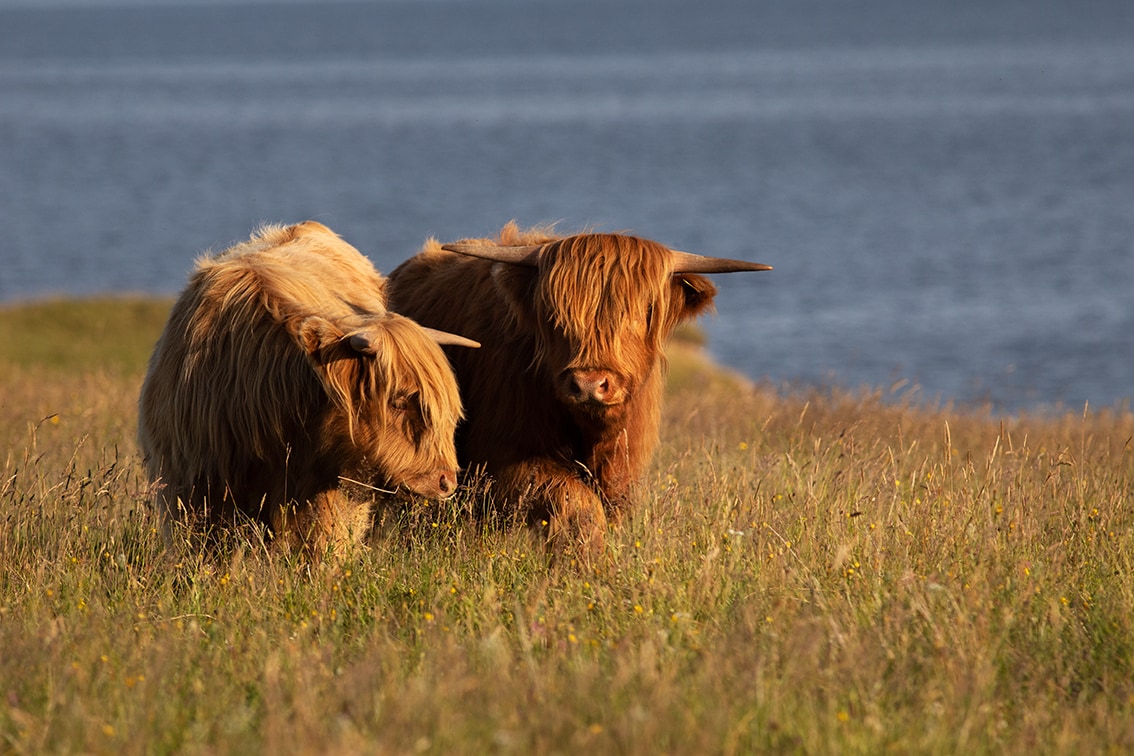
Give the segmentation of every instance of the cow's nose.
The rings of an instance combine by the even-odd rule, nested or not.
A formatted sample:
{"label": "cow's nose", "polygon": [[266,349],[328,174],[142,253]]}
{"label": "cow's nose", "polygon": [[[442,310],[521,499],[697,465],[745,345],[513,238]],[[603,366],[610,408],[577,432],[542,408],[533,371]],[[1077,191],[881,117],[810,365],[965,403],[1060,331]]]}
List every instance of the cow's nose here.
{"label": "cow's nose", "polygon": [[573,394],[581,401],[591,401],[604,402],[609,398],[611,391],[611,378],[607,372],[599,370],[571,370],[569,385]]}
{"label": "cow's nose", "polygon": [[440,473],[438,481],[438,490],[443,498],[450,495],[455,491],[457,486],[455,473],[448,471],[444,471]]}

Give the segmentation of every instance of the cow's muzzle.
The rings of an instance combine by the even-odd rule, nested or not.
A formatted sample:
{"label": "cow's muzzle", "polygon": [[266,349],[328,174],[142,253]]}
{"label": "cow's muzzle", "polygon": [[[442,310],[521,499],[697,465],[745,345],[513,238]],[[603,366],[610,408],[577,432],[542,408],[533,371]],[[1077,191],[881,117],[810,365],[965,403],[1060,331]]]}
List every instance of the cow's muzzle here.
{"label": "cow's muzzle", "polygon": [[440,469],[416,476],[407,482],[407,486],[415,493],[426,498],[441,500],[449,497],[454,494],[457,488],[457,476],[455,470]]}
{"label": "cow's muzzle", "polygon": [[625,400],[624,382],[611,371],[600,369],[566,369],[560,376],[560,390],[564,398],[571,403],[605,406],[620,404]]}

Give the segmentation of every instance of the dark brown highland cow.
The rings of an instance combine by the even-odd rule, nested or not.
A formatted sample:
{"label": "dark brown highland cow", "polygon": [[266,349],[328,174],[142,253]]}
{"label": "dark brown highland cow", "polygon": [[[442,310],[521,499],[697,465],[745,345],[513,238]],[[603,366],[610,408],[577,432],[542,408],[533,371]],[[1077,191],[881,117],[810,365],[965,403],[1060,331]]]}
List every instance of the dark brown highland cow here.
{"label": "dark brown highland cow", "polygon": [[678,253],[650,240],[615,234],[583,234],[561,238],[544,229],[521,231],[513,222],[504,227],[498,240],[468,240],[444,246],[430,239],[421,253],[399,266],[389,277],[391,306],[427,326],[461,332],[484,343],[480,350],[450,353],[468,415],[457,436],[459,459],[467,466],[482,466],[495,480],[493,491],[497,506],[545,531],[551,545],[592,557],[602,550],[607,521],[617,521],[633,504],[633,486],[644,473],[656,444],[664,379],[662,346],[678,324],[710,308],[717,289],[701,273],[769,270],[767,265]]}
{"label": "dark brown highland cow", "polygon": [[170,521],[184,518],[202,526],[230,523],[241,513],[268,525],[275,536],[318,555],[329,547],[359,540],[369,528],[371,495],[352,499],[339,490],[343,481],[384,488],[405,487],[427,498],[445,498],[457,488],[453,433],[462,411],[454,376],[439,343],[476,346],[475,342],[430,330],[387,310],[385,281],[366,258],[323,225],[309,222],[289,227],[266,226],[250,239],[216,256],[200,259],[156,346],[142,390],[139,405],[139,439],[149,476],[158,483],[155,503],[168,537]]}

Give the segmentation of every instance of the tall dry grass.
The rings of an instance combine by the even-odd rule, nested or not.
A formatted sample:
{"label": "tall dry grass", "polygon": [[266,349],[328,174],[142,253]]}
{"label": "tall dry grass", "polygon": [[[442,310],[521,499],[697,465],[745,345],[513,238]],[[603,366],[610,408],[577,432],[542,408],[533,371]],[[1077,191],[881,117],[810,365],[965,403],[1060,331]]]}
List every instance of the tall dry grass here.
{"label": "tall dry grass", "polygon": [[[78,371],[0,355],[0,749],[12,752],[534,753],[878,753],[1119,753],[1134,750],[1134,448],[1134,417],[1125,410],[1000,419],[983,412],[928,408],[877,393],[780,390],[746,385],[679,347],[674,354],[662,442],[633,520],[611,534],[607,558],[593,569],[551,563],[525,533],[482,527],[463,514],[474,491],[446,504],[385,511],[369,547],[311,568],[265,546],[254,529],[235,533],[212,555],[165,550],[146,503],[148,492],[132,439],[142,365],[124,373],[87,360]],[[155,337],[158,324],[138,329],[137,339]]]}

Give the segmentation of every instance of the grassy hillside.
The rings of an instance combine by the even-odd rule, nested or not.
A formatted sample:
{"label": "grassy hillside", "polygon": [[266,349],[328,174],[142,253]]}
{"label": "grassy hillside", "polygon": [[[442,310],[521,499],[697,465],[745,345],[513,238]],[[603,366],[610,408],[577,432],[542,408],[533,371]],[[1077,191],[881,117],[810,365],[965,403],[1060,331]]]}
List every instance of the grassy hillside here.
{"label": "grassy hillside", "polygon": [[592,569],[550,564],[523,532],[482,531],[463,514],[470,497],[383,518],[368,548],[310,569],[262,546],[255,533],[240,533],[215,556],[166,552],[155,530],[133,440],[136,391],[168,302],[64,303],[0,312],[0,749],[17,753],[67,752],[632,753],[1119,753],[1134,750],[1134,416],[1115,411],[1010,420],[885,403],[876,395],[827,390],[783,395],[720,372],[686,343],[675,346],[662,442],[632,521],[610,535],[607,559]]}
{"label": "grassy hillside", "polygon": [[0,367],[33,365],[56,368],[69,372],[106,369],[119,373],[135,371],[144,365],[160,332],[172,301],[146,298],[54,300],[18,306],[0,307]]}

